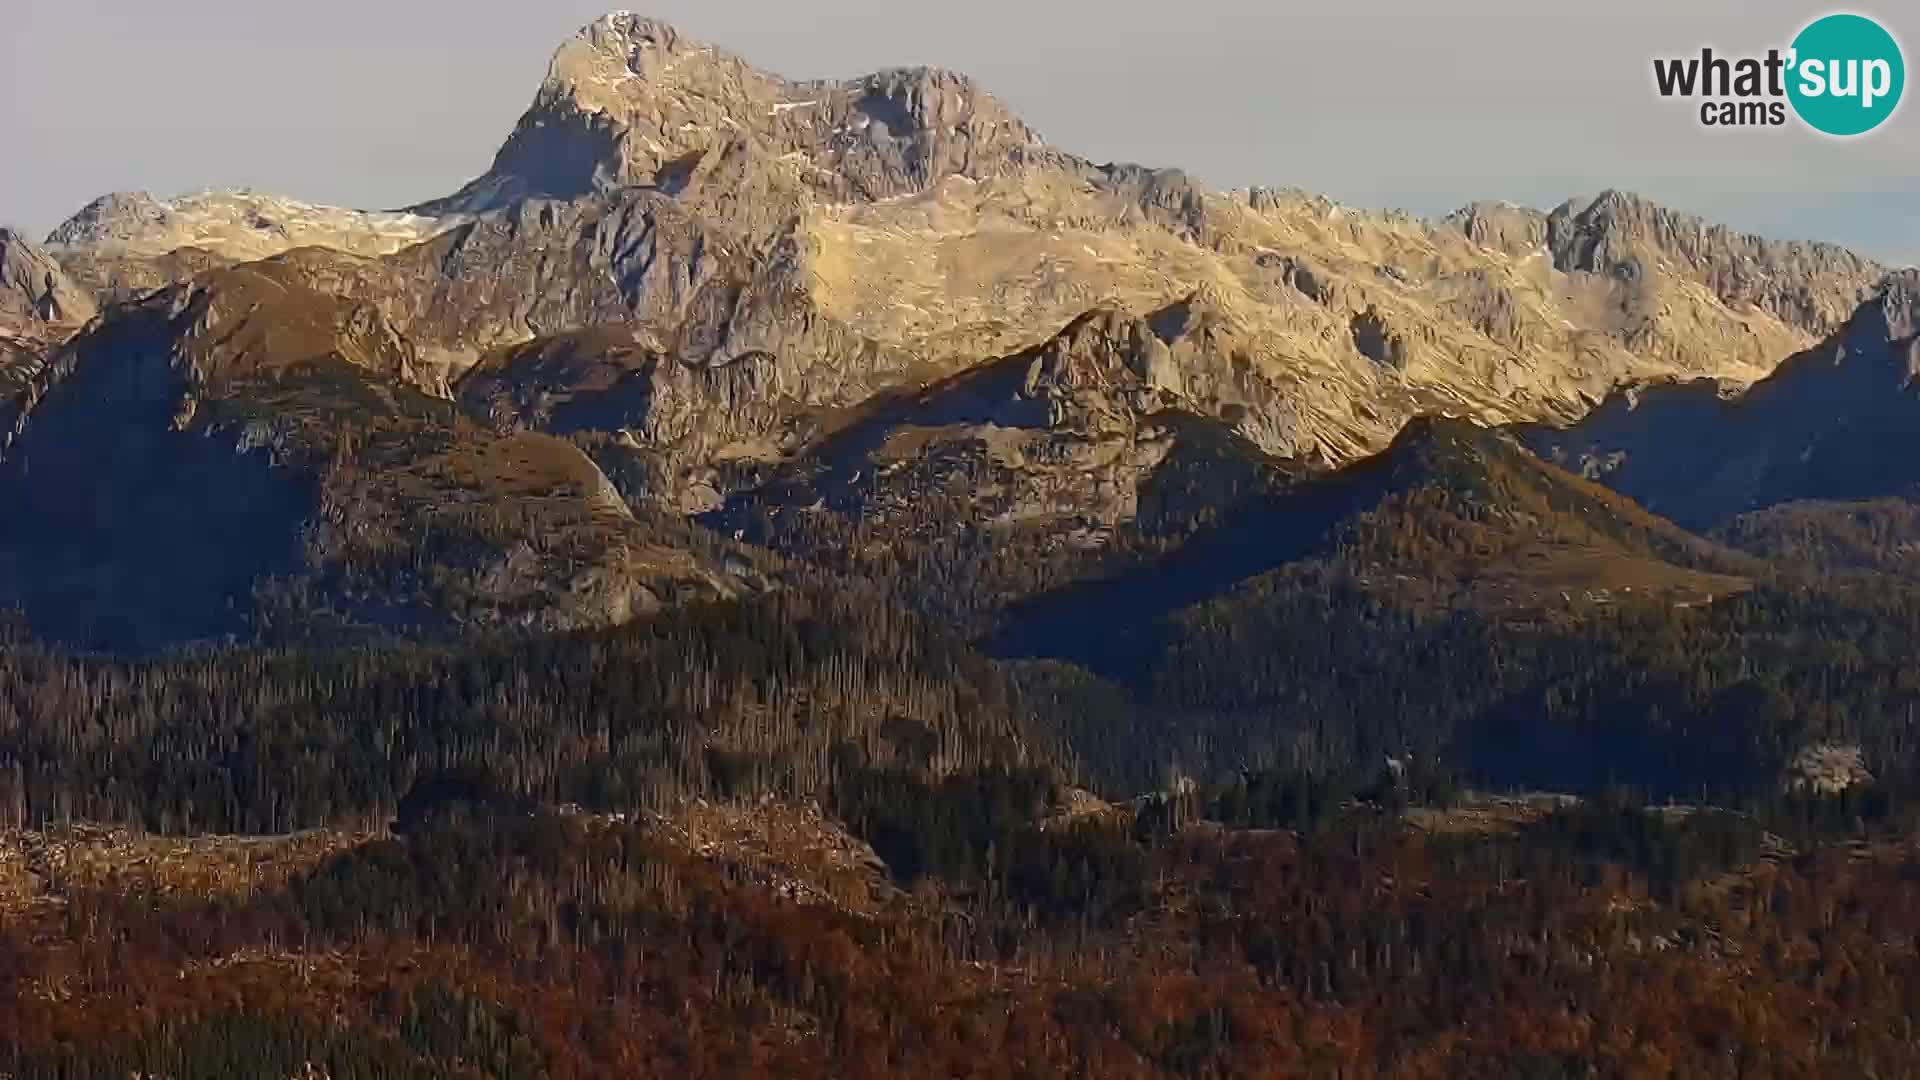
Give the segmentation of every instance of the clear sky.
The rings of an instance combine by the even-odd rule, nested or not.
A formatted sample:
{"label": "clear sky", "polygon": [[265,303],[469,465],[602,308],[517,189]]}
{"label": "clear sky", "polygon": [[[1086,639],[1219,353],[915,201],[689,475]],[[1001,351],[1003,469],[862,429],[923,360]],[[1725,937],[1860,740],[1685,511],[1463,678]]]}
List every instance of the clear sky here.
{"label": "clear sky", "polygon": [[[969,71],[1058,145],[1093,158],[1181,166],[1213,187],[1300,186],[1356,206],[1399,207],[1432,216],[1480,197],[1548,207],[1572,195],[1618,186],[1770,236],[1833,239],[1895,262],[1920,262],[1920,87],[1881,131],[1850,143],[1825,139],[1797,127],[1707,131],[1691,106],[1654,96],[1652,57],[1781,47],[1826,4],[1754,0],[1471,0],[1324,0],[1313,5],[1274,0],[657,0],[643,10],[789,77],[847,77],[885,66],[928,63]],[[604,0],[4,0],[0,63],[0,219],[41,233],[103,191],[249,186],[321,202],[368,207],[399,206],[446,193],[482,170],[534,91],[550,54],[565,35],[605,10]],[[1909,66],[1920,63],[1920,4],[1877,0],[1851,9],[1878,16],[1906,43]]]}

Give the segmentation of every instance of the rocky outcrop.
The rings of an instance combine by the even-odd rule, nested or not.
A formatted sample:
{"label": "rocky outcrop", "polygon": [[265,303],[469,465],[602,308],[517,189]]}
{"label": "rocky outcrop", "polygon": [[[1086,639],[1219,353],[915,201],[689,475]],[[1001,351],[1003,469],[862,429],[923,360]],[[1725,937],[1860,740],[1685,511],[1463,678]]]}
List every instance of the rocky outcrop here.
{"label": "rocky outcrop", "polygon": [[0,333],[0,459],[4,459],[7,451],[22,426],[26,414],[37,400],[41,377],[51,345],[43,340]]}
{"label": "rocky outcrop", "polygon": [[1822,796],[1834,796],[1856,787],[1873,783],[1874,775],[1866,766],[1864,750],[1858,745],[1838,743],[1818,743],[1803,747],[1789,763],[1783,781],[1783,789],[1789,792]]}
{"label": "rocky outcrop", "polygon": [[1545,213],[1505,203],[1474,203],[1444,220],[1478,245],[1516,258],[1535,253],[1550,256],[1557,271],[1637,284],[1666,277],[1702,287],[1732,311],[1755,307],[1793,328],[1820,338],[1835,331],[1888,273],[1887,268],[1836,245],[1764,239],[1661,206],[1630,193],[1610,189],[1593,198],[1574,198]]}
{"label": "rocky outcrop", "polygon": [[71,246],[58,248],[54,253],[61,266],[75,283],[90,293],[102,306],[135,301],[161,288],[185,282],[204,272],[234,265],[243,260],[197,247],[179,247],[159,254],[136,254],[107,247]]}
{"label": "rocky outcrop", "polygon": [[768,352],[752,351],[716,364],[689,364],[642,335],[609,329],[544,338],[489,354],[459,383],[459,401],[473,415],[500,431],[540,431],[576,439],[593,454],[626,497],[638,504],[669,505],[693,512],[711,507],[716,496],[714,461],[773,460],[795,447],[804,430],[767,385],[781,379],[780,362]]}
{"label": "rocky outcrop", "polygon": [[[849,422],[808,440],[712,519],[726,529],[742,528],[777,546],[806,540],[758,533],[764,515],[835,513],[864,535],[928,540],[960,530],[1018,529],[1033,541],[1097,548],[1122,527],[1156,528],[1151,519],[1193,510],[1156,501],[1156,479],[1171,460],[1195,448],[1229,443],[1232,420],[1253,407],[1275,416],[1273,408],[1248,403],[1258,387],[1245,360],[1245,339],[1197,297],[1144,318],[1111,308],[1089,312],[1040,345],[982,365],[918,391],[872,402]],[[1221,465],[1188,503],[1202,504],[1232,486],[1243,470]],[[1261,459],[1255,447],[1244,443],[1234,452],[1252,463]]]}
{"label": "rocky outcrop", "polygon": [[1470,204],[1447,216],[1442,223],[1460,231],[1475,244],[1514,257],[1528,256],[1547,244],[1548,232],[1547,214],[1508,202],[1484,201]]}
{"label": "rocky outcrop", "polygon": [[[1595,197],[1571,199],[1548,214],[1498,203],[1477,203],[1450,216],[1445,223],[1489,251],[1549,263],[1558,305],[1573,324],[1600,331],[1644,361],[1655,361],[1676,374],[1697,374],[1745,382],[1836,329],[1888,272],[1884,267],[1833,245],[1774,241],[1741,233],[1616,190]],[[1622,381],[1655,375],[1648,367]]]}
{"label": "rocky outcrop", "polygon": [[1754,307],[1811,335],[1824,336],[1837,330],[1887,273],[1887,268],[1832,244],[1775,241],[1744,234],[1626,193],[1608,190],[1589,202],[1571,199],[1547,217],[1548,242],[1562,270],[1635,277],[1654,269],[1673,270],[1703,285],[1732,310]]}
{"label": "rocky outcrop", "polygon": [[19,334],[33,333],[56,336],[84,324],[96,314],[96,304],[91,296],[68,277],[61,265],[44,250],[12,230],[0,228],[0,330],[10,329]]}
{"label": "rocky outcrop", "polygon": [[95,317],[98,310],[92,295],[74,282],[45,250],[10,229],[0,229],[0,459],[3,459],[40,395],[46,365],[58,352],[60,344]]}

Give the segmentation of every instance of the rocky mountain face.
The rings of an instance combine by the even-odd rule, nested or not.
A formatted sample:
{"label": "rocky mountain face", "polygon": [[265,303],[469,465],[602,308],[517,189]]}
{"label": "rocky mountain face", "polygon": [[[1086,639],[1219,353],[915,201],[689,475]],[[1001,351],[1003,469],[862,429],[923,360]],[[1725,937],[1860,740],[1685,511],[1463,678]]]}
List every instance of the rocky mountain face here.
{"label": "rocky mountain face", "polygon": [[[1437,223],[1349,209],[1294,191],[1210,192],[1179,171],[1093,163],[1051,146],[971,79],[938,69],[897,69],[839,82],[791,82],[654,20],[617,12],[569,37],[488,171],[451,195],[399,211],[344,211],[251,192],[103,196],[53,232],[44,251],[9,237],[3,309],[36,326],[77,326],[102,306],[102,323],[52,356],[53,334],[5,347],[19,387],[4,469],[18,492],[69,499],[47,485],[125,466],[109,438],[48,466],[82,442],[111,388],[141,385],[143,413],[115,418],[158,441],[127,443],[143,469],[190,470],[171,450],[233,444],[233,431],[299,432],[297,452],[268,452],[262,475],[305,477],[271,528],[303,538],[285,559],[232,578],[312,575],[348,543],[321,511],[351,520],[340,462],[375,444],[381,465],[481,502],[524,488],[492,448],[536,447],[567,496],[584,548],[544,551],[534,517],[500,514],[466,555],[543,585],[460,592],[460,625],[597,624],[651,604],[629,601],[644,543],[620,537],[641,521],[783,543],[817,502],[841,526],[808,525],[815,538],[897,522],[928,537],[962,525],[995,552],[1018,539],[1078,560],[1127,530],[1148,536],[1227,497],[1189,466],[1232,459],[1232,475],[1338,468],[1384,449],[1411,418],[1438,413],[1487,424],[1569,423],[1622,386],[1700,380],[1738,389],[1836,332],[1886,271],[1841,249],[1745,237],[1614,191],[1544,212],[1480,203]],[[552,615],[502,614],[503,596],[535,596],[561,580],[580,603]],[[65,530],[108,536],[77,568],[123,551],[110,516],[75,507]],[[432,516],[423,500],[385,502],[397,538]],[[702,556],[670,572],[722,592],[755,585],[712,575]],[[396,609],[445,612],[454,600],[409,594]],[[446,454],[487,457],[488,468],[441,468]]]}
{"label": "rocky mountain face", "polygon": [[[1885,275],[1886,269],[1843,248],[1823,243],[1784,242],[1737,234],[1733,230],[1611,190],[1591,200],[1575,198],[1546,214],[1502,204],[1477,203],[1446,219],[1480,244],[1513,255],[1544,248],[1562,270],[1612,277],[1633,286],[1661,272],[1678,272],[1735,311],[1754,307],[1804,332],[1823,336],[1837,329],[1852,313],[1854,304]],[[1623,303],[1646,295],[1622,290]]]}
{"label": "rocky mountain face", "polygon": [[1407,426],[1386,451],[1355,464],[1223,501],[1221,512],[1170,553],[1117,574],[1053,592],[1015,611],[1001,635],[1000,647],[1022,655],[1065,656],[1111,679],[1133,679],[1169,628],[1160,624],[1213,607],[1256,618],[1264,602],[1262,580],[1332,570],[1389,604],[1511,614],[1574,610],[1622,601],[1690,603],[1745,588],[1739,559],[1598,485],[1540,461],[1507,435],[1455,420],[1423,418]]}
{"label": "rocky mountain face", "polygon": [[1920,372],[1920,271],[1890,274],[1875,295],[1820,344],[1786,359],[1769,377],[1734,395],[1695,381],[1621,391],[1575,425],[1532,429],[1525,437],[1536,450],[1610,486],[1685,525],[1711,529],[1740,514],[1798,500],[1860,500],[1913,494],[1920,489],[1920,469],[1898,448],[1920,419],[1915,379]]}
{"label": "rocky mountain face", "polygon": [[0,229],[0,325],[11,331],[23,331],[36,326],[54,332],[79,326],[93,317],[97,310],[94,298],[69,278],[59,263],[43,249],[10,229]]}
{"label": "rocky mountain face", "polygon": [[58,346],[98,313],[94,295],[73,280],[46,250],[10,229],[0,229],[0,455],[11,443],[38,395],[37,387],[49,358]]}
{"label": "rocky mountain face", "polygon": [[[745,154],[754,168],[771,169],[796,190],[813,190],[833,201],[870,201],[918,192],[947,174],[981,178],[1015,171],[1027,161],[1059,157],[1012,113],[963,75],[927,68],[890,70],[842,83],[794,83],[758,69],[722,49],[686,38],[668,24],[628,13],[615,13],[590,24],[559,48],[533,104],[500,150],[490,171],[448,199],[427,203],[423,210],[483,210],[534,197],[564,200],[634,185],[673,189],[729,153]],[[741,215],[767,215],[763,207],[739,206]]]}

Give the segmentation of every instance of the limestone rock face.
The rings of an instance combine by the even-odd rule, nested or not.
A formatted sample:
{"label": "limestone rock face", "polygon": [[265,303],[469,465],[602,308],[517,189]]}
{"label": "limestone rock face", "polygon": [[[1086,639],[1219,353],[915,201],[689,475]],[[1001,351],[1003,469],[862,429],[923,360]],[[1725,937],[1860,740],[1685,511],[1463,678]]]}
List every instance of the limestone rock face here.
{"label": "limestone rock face", "polygon": [[40,396],[45,368],[62,343],[98,314],[93,295],[71,279],[47,251],[11,230],[0,229],[0,458],[4,456]]}
{"label": "limestone rock face", "polygon": [[709,156],[732,150],[786,170],[797,183],[834,199],[878,199],[918,191],[944,175],[990,176],[1012,171],[1029,159],[1054,156],[1016,116],[962,74],[927,68],[889,70],[846,82],[792,82],[762,71],[722,49],[686,38],[668,24],[628,13],[614,13],[593,22],[559,47],[532,106],[500,150],[490,171],[452,197],[422,207],[431,211],[487,209],[530,196],[565,199],[630,185],[674,189]]}
{"label": "limestone rock face", "polygon": [[1734,312],[1755,308],[1802,332],[1819,337],[1835,331],[1887,273],[1888,269],[1836,245],[1762,239],[1660,206],[1635,195],[1610,189],[1594,198],[1573,198],[1547,213],[1503,203],[1474,203],[1444,221],[1480,246],[1515,258],[1533,254],[1550,257],[1556,269],[1570,275],[1589,275],[1617,283],[1613,297],[1624,302],[1643,296],[1664,300],[1659,290],[1683,283],[1705,287],[1718,302]]}
{"label": "limestone rock face", "polygon": [[93,297],[70,278],[60,264],[44,249],[9,229],[0,229],[0,328],[22,333],[31,328],[53,333],[78,327],[93,317],[98,311]]}
{"label": "limestone rock face", "polygon": [[40,378],[44,369],[48,344],[37,339],[0,333],[0,459],[4,456],[23,423],[27,413],[37,401]]}
{"label": "limestone rock face", "polygon": [[1608,191],[1589,202],[1576,199],[1560,205],[1547,219],[1548,241],[1561,268],[1602,274],[1651,259],[1656,269],[1676,272],[1705,286],[1730,309],[1756,308],[1811,335],[1824,336],[1836,330],[1886,274],[1886,268],[1833,244],[1773,241],[1738,233],[1622,192]]}

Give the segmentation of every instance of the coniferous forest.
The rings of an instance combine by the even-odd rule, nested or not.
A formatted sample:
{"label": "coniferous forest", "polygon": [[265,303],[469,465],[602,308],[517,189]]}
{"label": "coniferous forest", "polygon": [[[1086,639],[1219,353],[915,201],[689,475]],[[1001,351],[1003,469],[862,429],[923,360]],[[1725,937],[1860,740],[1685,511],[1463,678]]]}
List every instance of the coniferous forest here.
{"label": "coniferous forest", "polygon": [[[127,659],[49,651],[23,640],[0,659],[0,1073],[16,1077],[225,1076],[1607,1076],[1902,1075],[1920,1056],[1911,1019],[1920,994],[1920,805],[1909,761],[1920,595],[1888,578],[1819,576],[1724,549],[1671,555],[1746,583],[1714,604],[1515,605],[1460,601],[1473,552],[1512,542],[1487,504],[1424,490],[1383,500],[1275,566],[1193,604],[1151,603],[1183,588],[1177,555],[1146,547],[1104,577],[1059,586],[1085,610],[1135,603],[1141,613],[1042,651],[1021,647],[1057,628],[1059,600],[1001,605],[994,633],[969,637],[897,579],[795,587],[746,601],[684,606],[611,630],[457,643],[226,649]],[[1589,516],[1555,526],[1646,551],[1659,543]]]}

